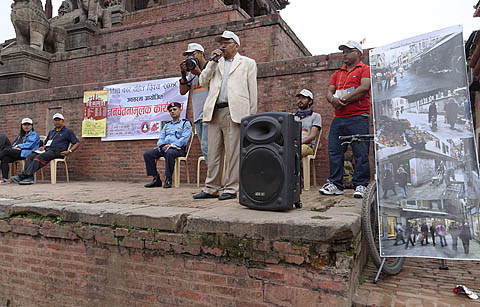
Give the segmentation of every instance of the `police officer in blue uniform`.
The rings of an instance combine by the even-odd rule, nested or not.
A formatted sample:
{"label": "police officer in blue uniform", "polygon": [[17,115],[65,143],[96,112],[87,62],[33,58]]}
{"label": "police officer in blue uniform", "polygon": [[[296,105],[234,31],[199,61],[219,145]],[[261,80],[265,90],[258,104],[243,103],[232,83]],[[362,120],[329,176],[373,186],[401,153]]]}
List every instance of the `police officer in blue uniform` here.
{"label": "police officer in blue uniform", "polygon": [[189,120],[184,119],[180,119],[181,109],[181,104],[177,102],[171,102],[167,108],[172,120],[165,124],[162,130],[156,147],[144,153],[144,159],[146,167],[147,176],[153,176],[153,181],[143,186],[149,188],[162,186],[162,182],[158,173],[155,160],[161,157],[165,157],[165,181],[164,188],[172,188],[172,176],[175,164],[175,159],[178,157],[185,156],[186,154],[188,142],[192,132],[192,126]]}

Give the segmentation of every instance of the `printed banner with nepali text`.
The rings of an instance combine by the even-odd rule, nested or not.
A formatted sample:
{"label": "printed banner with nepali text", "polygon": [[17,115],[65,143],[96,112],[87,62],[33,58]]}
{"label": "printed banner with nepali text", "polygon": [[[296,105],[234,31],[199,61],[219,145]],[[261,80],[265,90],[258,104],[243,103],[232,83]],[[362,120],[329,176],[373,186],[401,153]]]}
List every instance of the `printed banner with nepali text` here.
{"label": "printed banner with nepali text", "polygon": [[84,92],[83,107],[82,135],[82,137],[104,137],[106,132],[106,114],[108,95],[108,90],[102,90],[100,91],[90,91]]}
{"label": "printed banner with nepali text", "polygon": [[162,126],[162,122],[170,121],[171,119],[167,109],[168,104],[172,102],[179,102],[182,106],[181,119],[186,117],[188,95],[180,95],[179,90],[179,78],[166,78],[168,79],[155,80],[106,86],[105,89],[109,90],[108,103],[106,136],[102,138],[102,141],[133,140],[148,139],[158,139]]}

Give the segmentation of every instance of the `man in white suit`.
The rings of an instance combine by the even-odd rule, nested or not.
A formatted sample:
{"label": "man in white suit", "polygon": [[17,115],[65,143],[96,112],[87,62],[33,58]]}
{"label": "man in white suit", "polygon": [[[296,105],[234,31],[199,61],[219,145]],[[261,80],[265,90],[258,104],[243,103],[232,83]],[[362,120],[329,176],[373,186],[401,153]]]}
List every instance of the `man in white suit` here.
{"label": "man in white suit", "polygon": [[[201,74],[199,80],[201,86],[210,88],[204,107],[203,121],[208,123],[209,130],[208,145],[208,171],[204,189],[200,193],[193,196],[194,199],[216,198],[223,200],[236,198],[239,187],[240,124],[243,117],[257,113],[257,68],[254,60],[239,54],[240,40],[234,32],[225,31],[217,39],[220,44],[220,49],[216,49],[212,53],[213,60],[209,62]],[[219,196],[225,156],[226,172],[223,193]]]}

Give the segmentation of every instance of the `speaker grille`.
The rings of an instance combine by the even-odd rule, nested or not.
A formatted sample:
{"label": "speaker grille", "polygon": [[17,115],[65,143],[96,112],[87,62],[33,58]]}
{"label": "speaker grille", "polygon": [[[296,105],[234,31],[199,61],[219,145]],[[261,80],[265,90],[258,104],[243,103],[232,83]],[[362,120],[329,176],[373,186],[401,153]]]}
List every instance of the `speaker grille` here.
{"label": "speaker grille", "polygon": [[268,202],[277,198],[284,184],[284,167],[278,154],[267,148],[258,148],[251,151],[245,156],[240,173],[240,179],[248,198],[258,203]]}

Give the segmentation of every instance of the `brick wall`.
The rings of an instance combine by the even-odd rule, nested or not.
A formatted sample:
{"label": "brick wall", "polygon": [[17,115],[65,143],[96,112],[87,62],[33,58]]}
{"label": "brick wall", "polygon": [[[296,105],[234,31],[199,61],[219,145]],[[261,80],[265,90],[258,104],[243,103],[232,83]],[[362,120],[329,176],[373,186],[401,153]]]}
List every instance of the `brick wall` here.
{"label": "brick wall", "polygon": [[352,272],[358,256],[360,245],[354,246],[351,241],[326,243],[273,241],[235,237],[230,235],[165,233],[152,229],[138,229],[92,225],[59,221],[13,217],[0,221],[0,304],[7,306],[220,306],[350,306],[353,288],[358,272]]}
{"label": "brick wall", "polygon": [[[294,95],[303,88],[309,88],[315,96],[313,110],[321,114],[323,126],[322,143],[315,163],[319,182],[323,182],[328,176],[327,136],[333,113],[331,107],[325,101],[325,92],[330,77],[334,70],[339,67],[338,55],[297,58],[290,60],[258,64],[258,85],[259,101],[258,112],[275,111],[295,112],[296,108]],[[94,83],[81,85],[34,91],[0,95],[0,131],[5,131],[12,140],[18,132],[20,119],[24,117],[31,117],[34,121],[37,132],[42,135],[46,134],[48,108],[55,106],[62,107],[66,120],[66,125],[74,130],[77,136],[81,135],[81,124],[83,91],[101,89],[106,83]],[[69,158],[69,170],[73,180],[115,180],[124,181],[147,180],[145,176],[145,168],[142,155],[144,151],[151,149],[155,142],[151,140],[102,142],[96,138],[81,139],[81,146],[77,152]],[[195,138],[188,163],[191,181],[195,182],[197,159],[201,154],[198,139]],[[146,80],[143,78],[119,80],[119,83]],[[202,164],[201,181],[205,179],[206,171],[205,164]],[[182,181],[185,181],[184,165],[182,163]],[[192,111],[190,107],[187,116],[192,119]],[[163,173],[163,163],[159,163],[159,170]],[[64,171],[59,171],[61,181]],[[158,78],[170,77],[171,75],[160,76]]]}
{"label": "brick wall", "polygon": [[214,42],[214,37],[221,34],[226,29],[236,32],[240,38],[241,44],[240,53],[248,56],[259,62],[268,62],[305,56],[310,54],[284,21],[277,15],[264,16],[248,20],[230,21],[226,18],[208,20],[212,17],[219,17],[214,13],[206,16],[206,27],[199,16],[191,19],[179,18],[176,22],[137,24],[124,27],[101,30],[97,36],[99,45],[88,49],[83,49],[62,53],[58,53],[53,56],[50,66],[50,87],[56,87],[97,82],[107,82],[111,84],[123,79],[140,78],[149,78],[171,74],[179,75],[178,65],[184,58],[182,54],[189,42],[198,42],[204,46],[207,58],[213,49],[218,48],[218,44]]}

